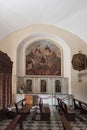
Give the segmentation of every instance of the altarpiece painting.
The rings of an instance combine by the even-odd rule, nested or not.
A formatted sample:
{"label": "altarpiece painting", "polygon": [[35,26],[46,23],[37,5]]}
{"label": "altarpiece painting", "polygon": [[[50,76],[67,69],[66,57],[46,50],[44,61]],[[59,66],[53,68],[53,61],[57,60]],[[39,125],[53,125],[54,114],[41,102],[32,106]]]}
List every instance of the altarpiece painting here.
{"label": "altarpiece painting", "polygon": [[38,41],[37,41],[31,44],[26,50],[26,75],[46,75],[57,76],[61,76],[61,53],[60,48],[59,48],[51,42],[46,40],[40,40]]}

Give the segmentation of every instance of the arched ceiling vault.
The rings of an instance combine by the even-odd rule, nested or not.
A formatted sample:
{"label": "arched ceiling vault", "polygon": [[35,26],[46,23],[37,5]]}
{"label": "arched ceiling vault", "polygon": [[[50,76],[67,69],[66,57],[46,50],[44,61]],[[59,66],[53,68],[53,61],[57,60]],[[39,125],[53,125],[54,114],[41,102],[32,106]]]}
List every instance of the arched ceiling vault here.
{"label": "arched ceiling vault", "polygon": [[0,0],[0,40],[4,39],[7,35],[13,32],[23,28],[29,26],[33,24],[46,24],[55,26],[69,31],[75,34],[85,41],[87,41],[87,35],[86,37],[87,31],[87,17],[86,19],[87,11],[87,0]]}

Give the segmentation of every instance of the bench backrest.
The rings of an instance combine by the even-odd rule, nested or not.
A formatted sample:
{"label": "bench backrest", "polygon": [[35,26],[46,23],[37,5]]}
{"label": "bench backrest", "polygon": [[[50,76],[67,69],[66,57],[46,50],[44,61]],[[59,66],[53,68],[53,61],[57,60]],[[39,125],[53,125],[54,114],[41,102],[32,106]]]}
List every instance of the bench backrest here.
{"label": "bench backrest", "polygon": [[67,107],[67,104],[59,98],[57,98],[58,104],[58,105],[60,108],[62,112],[67,114],[69,109],[70,112],[71,107],[70,109],[68,105]]}
{"label": "bench backrest", "polygon": [[87,103],[84,102],[77,99],[73,99],[75,109],[76,107],[77,109],[77,105],[79,109],[80,107],[80,110],[83,106],[87,108]]}
{"label": "bench backrest", "polygon": [[16,110],[17,114],[19,110],[19,107],[22,108],[23,108],[25,100],[27,99],[25,98],[15,103]]}
{"label": "bench backrest", "polygon": [[80,114],[84,114],[82,113],[87,114],[87,103],[84,102],[77,99],[73,99],[74,107],[74,109],[79,109],[80,110]]}
{"label": "bench backrest", "polygon": [[40,112],[42,112],[43,102],[41,97],[39,103]]}

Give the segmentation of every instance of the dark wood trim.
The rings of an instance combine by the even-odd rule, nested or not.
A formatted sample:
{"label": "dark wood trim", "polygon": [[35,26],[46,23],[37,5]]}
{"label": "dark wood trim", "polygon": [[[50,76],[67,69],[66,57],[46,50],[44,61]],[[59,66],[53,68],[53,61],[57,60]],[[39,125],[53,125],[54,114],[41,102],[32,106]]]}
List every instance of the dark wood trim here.
{"label": "dark wood trim", "polygon": [[60,116],[63,126],[64,130],[73,130],[66,118],[64,116]]}
{"label": "dark wood trim", "polygon": [[12,103],[12,67],[13,63],[10,58],[7,54],[1,51],[0,52],[0,100],[1,98],[0,103],[0,107],[3,108],[7,107],[8,105]]}
{"label": "dark wood trim", "polygon": [[15,130],[18,124],[19,124],[19,130],[24,130],[23,125],[22,116],[21,115],[17,115],[7,127],[5,130]]}
{"label": "dark wood trim", "polygon": [[57,98],[58,104],[58,112],[59,112],[66,117],[68,121],[75,121],[76,114],[74,110],[73,110],[63,101],[61,100],[63,99]]}
{"label": "dark wood trim", "polygon": [[74,105],[74,109],[79,109],[80,110],[80,114],[87,114],[87,103],[84,102],[74,98],[73,101]]}

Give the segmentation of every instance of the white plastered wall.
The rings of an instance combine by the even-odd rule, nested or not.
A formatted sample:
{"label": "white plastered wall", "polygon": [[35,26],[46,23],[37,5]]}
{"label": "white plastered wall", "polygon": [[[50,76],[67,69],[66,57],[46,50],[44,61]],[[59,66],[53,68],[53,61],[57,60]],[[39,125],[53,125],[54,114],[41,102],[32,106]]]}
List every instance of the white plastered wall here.
{"label": "white plastered wall", "polygon": [[[58,42],[62,47],[65,54],[63,55],[67,55],[67,58],[64,58],[64,76],[70,76],[71,78],[71,87],[70,92],[76,96],[74,97],[76,97],[82,100],[86,101],[87,99],[87,76],[84,76],[83,78],[83,82],[81,83],[78,82],[77,75],[79,72],[75,70],[72,69],[72,63],[70,67],[70,65],[71,59],[73,55],[74,54],[78,53],[79,50],[83,51],[81,52],[87,55],[87,44],[82,40],[78,37],[71,33],[62,29],[58,28],[54,26],[43,24],[35,24],[37,25],[32,25],[28,27],[22,29],[12,33],[0,42],[0,49],[9,55],[12,61],[13,61],[13,65],[12,82],[12,86],[13,96],[15,95],[16,91],[16,87],[17,69],[17,49],[19,45],[24,46],[21,44],[24,39],[27,40],[26,38],[32,38],[29,40],[34,40],[38,38],[47,38],[52,40],[57,43]],[[24,58],[24,49],[23,48],[22,54]],[[22,66],[20,66],[20,68],[24,67],[24,65]],[[28,43],[24,48],[29,44],[29,41]],[[65,64],[65,63],[69,63],[70,64]],[[71,73],[67,73],[70,72],[71,70]],[[32,36],[33,38],[30,37]],[[21,63],[23,60],[22,58],[22,60]],[[66,44],[66,48],[65,46]],[[68,51],[69,49],[69,53]],[[69,66],[69,70],[68,68]],[[26,41],[25,42],[26,44]]]}
{"label": "white plastered wall", "polygon": [[68,89],[69,94],[71,94],[71,61],[70,63],[71,59],[71,54],[70,49],[65,41],[58,37],[54,35],[50,34],[35,34],[33,35],[28,37],[21,42],[18,47],[17,52],[17,75],[20,76],[25,76],[25,53],[27,46],[28,46],[33,43],[33,42],[42,39],[40,40],[44,39],[48,40],[47,39],[54,41],[52,42],[56,44],[56,46],[60,47],[59,46],[61,47],[63,51],[62,62],[62,77],[65,78],[67,77],[68,79],[69,84],[68,82],[69,91]]}

